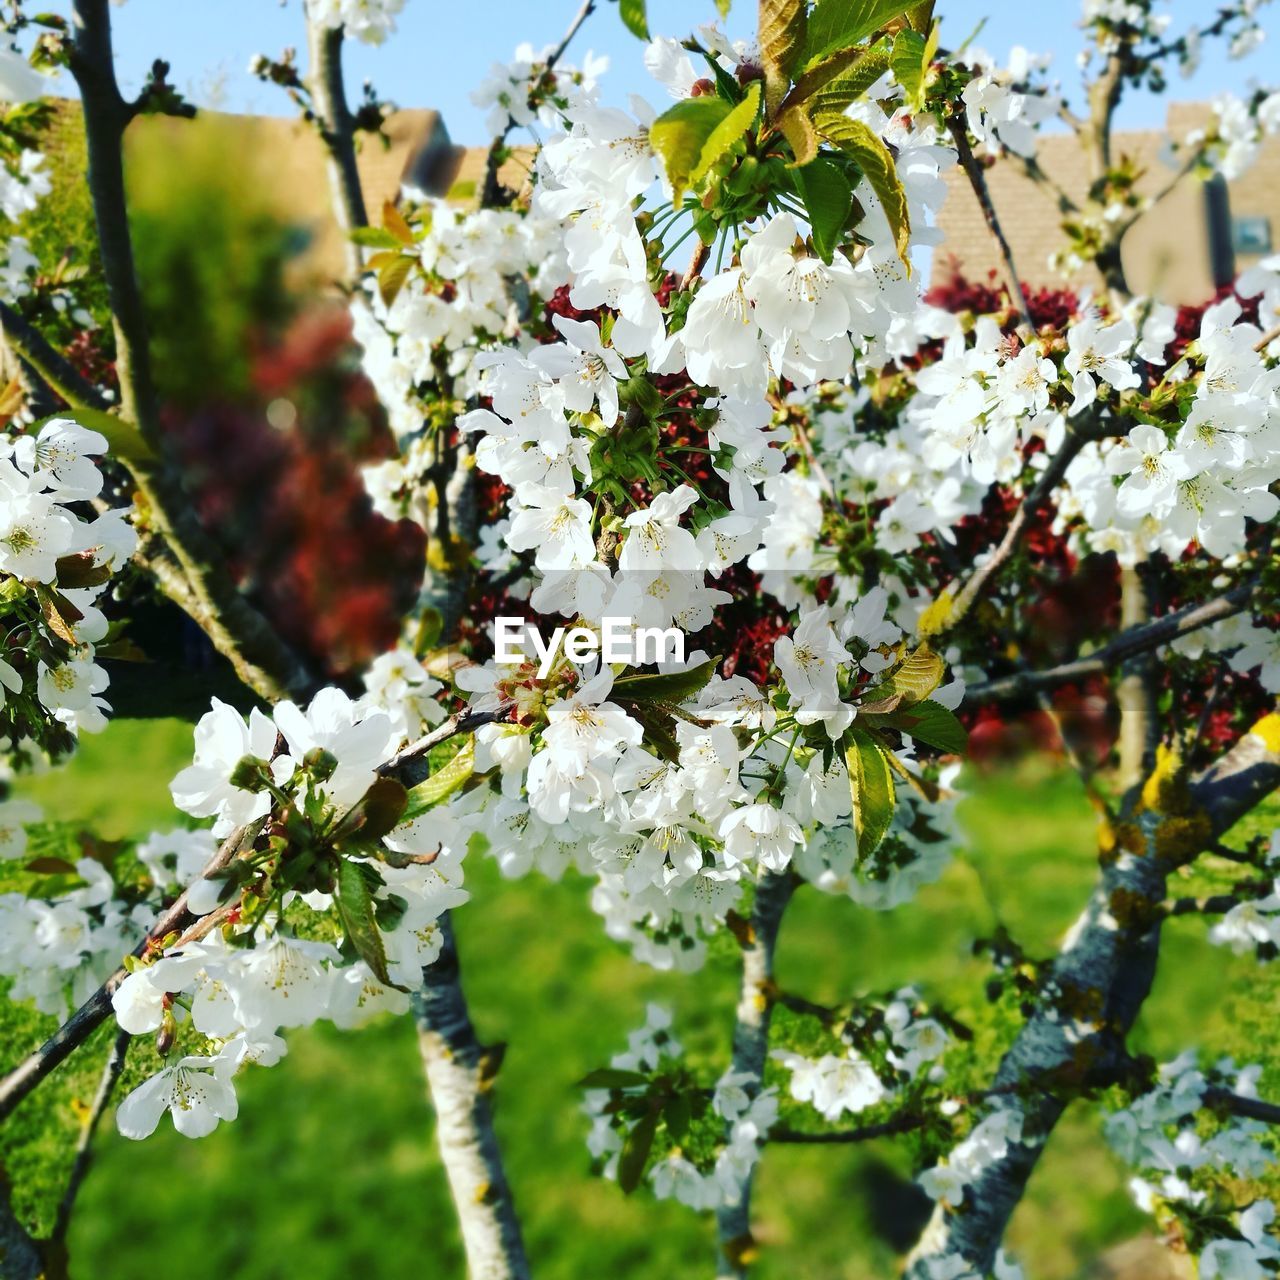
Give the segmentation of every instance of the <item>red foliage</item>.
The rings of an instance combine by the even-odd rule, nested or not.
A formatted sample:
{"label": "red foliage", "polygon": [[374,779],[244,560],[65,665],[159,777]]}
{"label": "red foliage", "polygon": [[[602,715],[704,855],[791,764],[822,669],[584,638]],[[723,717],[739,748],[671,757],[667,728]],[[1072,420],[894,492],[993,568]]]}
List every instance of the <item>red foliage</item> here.
{"label": "red foliage", "polygon": [[[360,463],[388,455],[394,447],[370,386],[343,358],[350,348],[350,321],[344,309],[328,308],[302,312],[277,342],[255,352],[251,378],[262,399],[260,405],[211,405],[191,414],[166,413],[167,427],[177,441],[187,480],[203,522],[224,545],[241,580],[286,639],[333,675],[348,671],[395,644],[400,619],[419,588],[424,554],[423,531],[408,522],[392,523],[373,513],[359,474]],[[265,410],[268,404],[282,429],[271,426]]]}

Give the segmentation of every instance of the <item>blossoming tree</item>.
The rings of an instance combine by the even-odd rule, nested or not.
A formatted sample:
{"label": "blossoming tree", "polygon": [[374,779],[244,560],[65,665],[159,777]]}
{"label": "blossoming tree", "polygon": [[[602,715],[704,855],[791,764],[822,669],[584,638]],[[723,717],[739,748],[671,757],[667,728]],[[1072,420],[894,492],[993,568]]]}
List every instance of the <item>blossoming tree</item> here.
{"label": "blossoming tree", "polygon": [[[1138,1197],[1209,1278],[1275,1274],[1274,1205],[1249,1184],[1275,1162],[1280,1105],[1258,1097],[1255,1066],[1136,1057],[1127,1038],[1152,984],[1163,929],[1189,913],[1215,916],[1214,940],[1269,958],[1280,940],[1279,842],[1230,834],[1280,783],[1280,684],[1271,526],[1280,507],[1280,259],[1267,259],[1193,317],[1129,292],[1119,244],[1151,202],[1111,139],[1117,103],[1219,38],[1242,56],[1260,38],[1253,0],[1225,4],[1203,30],[1172,34],[1149,0],[1086,0],[1088,117],[1075,117],[1029,58],[1007,69],[952,39],[944,6],[885,0],[760,0],[755,39],[731,42],[716,24],[669,36],[649,32],[643,0],[618,2],[663,105],[613,103],[600,59],[569,66],[569,44],[597,6],[586,0],[560,44],[498,65],[477,94],[495,136],[474,210],[408,189],[371,222],[355,162],[357,134],[382,122],[373,94],[353,113],[341,77],[343,39],[387,39],[403,0],[306,0],[308,59],[256,57],[255,71],[290,94],[327,147],[356,338],[400,448],[365,474],[377,510],[427,530],[428,570],[401,647],[373,662],[359,689],[322,686],[246,598],[184,497],[159,415],[125,202],[121,139],[138,113],[191,114],[158,64],[139,98],[124,99],[114,77],[108,0],[73,0],[71,21],[16,9],[11,29],[31,50],[0,65],[9,97],[38,99],[41,71],[66,66],[79,86],[119,394],[109,395],[60,351],[59,308],[20,238],[8,243],[0,317],[15,373],[0,478],[0,599],[10,619],[0,671],[7,756],[14,771],[64,757],[112,711],[100,658],[128,641],[110,607],[150,581],[202,628],[257,702],[247,715],[217,699],[195,727],[193,763],[172,780],[174,805],[194,822],[153,834],[120,866],[24,864],[0,904],[0,964],[10,995],[64,1020],[0,1082],[5,1117],[108,1020],[118,1027],[58,1220],[64,1226],[130,1045],[146,1039],[157,1067],[115,1107],[119,1132],[142,1140],[164,1120],[195,1139],[236,1118],[238,1074],[282,1060],[287,1030],[325,1018],[344,1028],[413,1012],[470,1272],[480,1278],[528,1275],[519,1218],[491,1120],[494,1064],[471,1025],[449,913],[484,910],[464,886],[466,860],[493,857],[507,876],[585,874],[606,932],[644,964],[697,976],[710,937],[728,935],[742,954],[741,998],[718,1076],[690,1062],[663,1008],[586,1081],[584,1136],[605,1177],[716,1217],[718,1276],[750,1269],[752,1174],[772,1143],[851,1143],[901,1134],[936,1212],[906,1265],[911,1280],[1022,1275],[1001,1247],[1005,1228],[1067,1106],[1082,1098],[1105,1105],[1107,1139],[1135,1171]],[[989,705],[1033,706],[1085,680],[1114,695],[1123,716],[1117,762],[1098,762],[1066,741],[1099,811],[1097,884],[1056,956],[1028,956],[1007,936],[987,943],[998,1033],[978,1039],[921,987],[876,991],[828,1008],[776,983],[774,949],[795,893],[834,894],[854,912],[900,909],[943,871],[960,838],[953,810],[967,727]],[[1104,288],[1046,317],[1024,291],[984,177],[992,155],[1054,185],[1035,160],[1038,127],[1061,117],[1092,158],[1089,192],[1058,191],[1070,258],[1095,264]],[[953,165],[973,187],[1007,271],[982,314],[927,302],[920,275]],[[490,622],[507,614],[601,634],[611,618],[688,638],[684,656],[610,664],[569,647],[541,661],[495,655]],[[1280,121],[1280,95],[1218,101],[1209,127],[1176,143],[1178,173],[1239,172]],[[1105,561],[1118,607],[1085,623],[1080,652],[1048,662],[1036,604],[1088,556]],[[28,104],[8,112],[0,200],[11,217],[46,195]],[[1,1203],[0,1267],[6,1277],[38,1276],[63,1240],[37,1241]],[[30,806],[5,802],[0,851],[21,863]],[[1215,891],[1174,898],[1170,878],[1194,864]],[[512,133],[537,124],[537,145],[513,148]]]}

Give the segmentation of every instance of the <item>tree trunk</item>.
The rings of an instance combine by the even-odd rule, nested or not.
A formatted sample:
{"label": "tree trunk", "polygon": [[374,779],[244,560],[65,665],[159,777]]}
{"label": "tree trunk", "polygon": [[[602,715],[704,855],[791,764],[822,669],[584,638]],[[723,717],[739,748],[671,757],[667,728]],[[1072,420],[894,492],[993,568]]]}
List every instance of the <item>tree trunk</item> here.
{"label": "tree trunk", "polygon": [[[743,950],[741,987],[733,1038],[732,1071],[750,1076],[752,1082],[745,1087],[753,1098],[761,1090],[767,1055],[773,1000],[772,992],[776,946],[784,911],[794,891],[795,881],[790,871],[780,873],[764,872],[758,882],[750,922],[752,937]],[[752,1180],[749,1176],[736,1202],[717,1210],[718,1253],[716,1275],[719,1280],[741,1280],[748,1272],[741,1255],[751,1242],[750,1215]]]}
{"label": "tree trunk", "polygon": [[1280,718],[1271,715],[1190,785],[1186,811],[1173,816],[1153,808],[1119,824],[1117,846],[1102,855],[1099,878],[1088,905],[1067,936],[1045,990],[1050,995],[1025,1024],[999,1066],[993,1085],[1011,1090],[991,1104],[1021,1120],[1023,1136],[966,1188],[963,1206],[952,1212],[939,1206],[907,1265],[906,1280],[931,1280],[931,1264],[956,1257],[983,1276],[989,1273],[1012,1213],[1023,1196],[1032,1171],[1075,1090],[1090,1077],[1116,1067],[1125,1059],[1125,1040],[1151,988],[1156,969],[1167,877],[1228,829],[1280,783]]}
{"label": "tree trunk", "polygon": [[471,1280],[528,1280],[529,1272],[518,1219],[502,1163],[493,1124],[491,1059],[472,1026],[460,981],[456,941],[448,913],[439,920],[445,939],[440,957],[423,971],[423,985],[414,997],[420,1049],[437,1117],[437,1137],[459,1220]]}

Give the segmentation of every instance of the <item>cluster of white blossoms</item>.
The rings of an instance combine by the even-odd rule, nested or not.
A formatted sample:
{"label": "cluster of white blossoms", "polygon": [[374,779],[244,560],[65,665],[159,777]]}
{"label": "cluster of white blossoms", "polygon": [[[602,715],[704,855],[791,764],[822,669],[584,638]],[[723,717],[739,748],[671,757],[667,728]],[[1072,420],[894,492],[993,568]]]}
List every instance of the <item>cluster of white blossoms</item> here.
{"label": "cluster of white blossoms", "polygon": [[966,1137],[949,1151],[945,1161],[924,1171],[918,1178],[920,1186],[932,1200],[957,1208],[962,1204],[966,1187],[981,1176],[989,1167],[1005,1158],[1010,1144],[1020,1141],[1022,1129],[1022,1115],[1020,1111],[1002,1106],[997,1102],[991,1106]]}
{"label": "cluster of white blossoms", "polygon": [[1195,132],[1186,139],[1188,145],[1204,145],[1217,168],[1226,179],[1233,181],[1244,175],[1256,161],[1266,140],[1280,132],[1280,92],[1272,92],[1256,100],[1246,101],[1231,93],[1220,94],[1213,101],[1213,118],[1209,130]]}
{"label": "cluster of white blossoms", "polygon": [[[767,1134],[778,1117],[777,1091],[771,1088],[748,1092],[749,1079],[729,1070],[714,1085],[707,1114],[716,1130],[715,1154],[702,1156],[697,1165],[678,1144],[652,1163],[649,1173],[651,1188],[658,1199],[673,1199],[697,1211],[710,1211],[737,1201],[758,1160]],[[639,1079],[678,1062],[684,1050],[671,1028],[671,1011],[652,1003],[647,1006],[646,1025],[629,1035],[627,1051],[610,1058],[610,1071]],[[619,1161],[630,1129],[644,1120],[617,1116],[611,1102],[614,1096],[609,1089],[588,1088],[583,1109],[593,1122],[586,1142],[591,1155],[602,1163],[604,1177],[618,1179]]]}
{"label": "cluster of white blossoms", "polygon": [[[157,834],[137,851],[159,885],[186,887],[188,909],[197,919],[184,935],[132,970],[112,995],[118,1024],[135,1035],[161,1031],[170,1040],[187,1019],[201,1054],[184,1053],[126,1098],[117,1117],[122,1134],[139,1139],[151,1133],[166,1109],[186,1136],[201,1136],[235,1115],[234,1073],[248,1061],[270,1066],[284,1054],[278,1032],[325,1018],[344,1028],[357,1027],[381,1012],[403,1013],[423,967],[437,959],[442,943],[438,917],[469,899],[461,881],[465,841],[446,814],[417,815],[386,833],[378,850],[344,856],[357,875],[370,874],[365,890],[376,920],[385,972],[381,978],[343,943],[353,924],[337,903],[334,886],[236,899],[242,882],[202,875],[218,840],[249,824],[270,820],[285,827],[304,816],[312,831],[322,834],[360,828],[352,816],[378,776],[376,770],[438,714],[427,709],[432,681],[412,671],[405,654],[391,654],[374,666],[367,696],[356,702],[334,687],[320,691],[305,710],[289,702],[278,703],[271,718],[254,709],[247,719],[220,702],[195,727],[195,761],[173,780],[176,805],[194,817],[214,819],[211,831]],[[258,866],[272,857],[271,844],[247,865]],[[228,921],[238,931],[231,942],[220,930]]]}
{"label": "cluster of white blossoms", "polygon": [[[1226,1089],[1238,1097],[1255,1098],[1261,1066],[1239,1068],[1229,1058],[1218,1061],[1208,1073],[1198,1068],[1194,1051],[1160,1066],[1155,1086],[1106,1118],[1106,1140],[1125,1162],[1142,1171],[1129,1182],[1137,1204],[1146,1212],[1185,1219],[1184,1231],[1198,1254],[1198,1274],[1208,1280],[1242,1280],[1274,1274],[1280,1261],[1280,1245],[1267,1229],[1275,1219],[1275,1205],[1262,1198],[1228,1215],[1210,1193],[1217,1187],[1225,1189],[1274,1169],[1277,1155],[1269,1126],[1257,1120],[1232,1117],[1216,1120],[1210,1132],[1203,1123],[1210,1088]],[[1224,1236],[1220,1225],[1229,1215],[1235,1233]]]}
{"label": "cluster of white blossoms", "polygon": [[[130,903],[118,895],[113,878],[101,863],[84,856],[64,873],[80,883],[74,889],[37,896],[16,892],[0,893],[0,975],[9,981],[7,999],[16,1002],[30,1001],[40,1011],[60,1019],[84,1002],[140,940],[153,917],[155,908],[144,903]],[[18,857],[25,848],[25,831],[20,839],[15,832],[40,819],[40,810],[29,802],[14,799],[3,804],[5,852]]]}
{"label": "cluster of white blossoms", "polygon": [[527,315],[568,278],[559,227],[535,216],[507,210],[464,211],[444,201],[407,191],[404,217],[416,239],[398,249],[413,265],[389,305],[374,286],[351,307],[355,336],[363,349],[362,366],[386,409],[401,452],[398,457],[364,468],[365,483],[377,510],[390,519],[411,518],[427,527],[433,497],[425,478],[434,461],[432,438],[425,432],[433,403],[467,400],[477,393],[476,354],[490,344],[516,338]]}
{"label": "cluster of white blossoms", "polygon": [[1000,68],[989,54],[978,48],[967,49],[963,60],[978,71],[962,91],[969,131],[987,153],[998,156],[1007,150],[1028,159],[1035,155],[1038,126],[1056,115],[1061,105],[1059,97],[1043,89],[1032,89],[1027,82],[1048,64],[1049,58],[1033,54],[1021,46],[1015,46],[1011,52],[1008,67]]}
{"label": "cluster of white blossoms", "polygon": [[[815,1059],[781,1048],[770,1055],[791,1073],[789,1092],[794,1099],[808,1104],[830,1124],[847,1114],[855,1115],[893,1098],[901,1086],[923,1075],[932,1081],[940,1077],[940,1059],[947,1050],[950,1036],[940,1022],[920,1009],[919,992],[905,987],[881,1008],[859,1007],[857,1038],[851,1025],[842,1035],[848,1046],[843,1054],[827,1053]],[[853,1044],[869,1028],[880,1067]]]}
{"label": "cluster of white blossoms", "polygon": [[45,423],[36,434],[7,435],[0,439],[0,593],[10,637],[0,662],[0,715],[13,738],[31,738],[45,746],[39,727],[47,720],[72,733],[100,731],[105,725],[107,673],[94,661],[95,646],[107,636],[110,624],[96,604],[114,572],[132,553],[137,539],[122,510],[104,512],[92,519],[82,518],[75,508],[100,494],[104,477],[94,459],[108,450],[105,436],[58,417]]}
{"label": "cluster of white blossoms", "polygon": [[41,199],[52,190],[51,181],[45,167],[45,158],[42,153],[29,149],[23,149],[12,164],[0,164],[0,213],[10,220],[15,220],[35,209]]}
{"label": "cluster of white blossoms", "polygon": [[[1087,444],[1067,470],[1062,518],[1079,517],[1086,545],[1097,551],[1115,550],[1122,565],[1141,554],[1162,551],[1176,559],[1192,541],[1219,561],[1245,550],[1246,520],[1270,521],[1280,509],[1280,500],[1269,490],[1280,477],[1280,372],[1268,366],[1258,347],[1262,334],[1255,324],[1241,320],[1241,303],[1229,297],[1207,309],[1194,347],[1162,376],[1166,387],[1195,378],[1195,395],[1184,403],[1177,425],[1136,424],[1120,439]],[[1139,384],[1133,362],[1143,354],[1125,320],[1094,330],[1073,344],[1085,376],[1108,382],[1117,393]]]}
{"label": "cluster of white blossoms", "polygon": [[380,45],[395,31],[395,18],[404,8],[405,0],[305,0],[309,16],[315,21],[330,28],[341,28],[349,35],[366,43]]}
{"label": "cluster of white blossoms", "polygon": [[473,104],[486,112],[486,127],[491,137],[500,138],[513,128],[531,128],[535,123],[552,129],[560,124],[559,113],[572,94],[590,97],[595,93],[599,78],[609,67],[609,58],[586,52],[581,68],[559,63],[548,65],[556,46],[549,45],[538,51],[525,41],[517,47],[510,62],[493,62],[488,77],[469,95]]}

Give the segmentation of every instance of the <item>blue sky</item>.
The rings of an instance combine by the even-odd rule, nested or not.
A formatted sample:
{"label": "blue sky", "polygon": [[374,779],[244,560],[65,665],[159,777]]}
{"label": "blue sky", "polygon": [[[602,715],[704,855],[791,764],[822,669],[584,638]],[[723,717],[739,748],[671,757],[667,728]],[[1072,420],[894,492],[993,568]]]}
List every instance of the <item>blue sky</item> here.
{"label": "blue sky", "polygon": [[[522,39],[539,46],[557,41],[578,6],[578,0],[407,0],[396,35],[382,48],[349,45],[348,77],[354,96],[364,78],[371,78],[380,95],[401,105],[439,108],[456,143],[479,144],[486,141],[483,116],[467,97],[494,59],[507,58]],[[171,79],[197,103],[234,111],[286,114],[292,109],[282,92],[260,84],[246,73],[253,53],[278,54],[285,46],[303,44],[299,0],[129,0],[114,14],[119,75],[126,88],[140,85],[152,60],[159,55],[172,63]],[[1015,44],[1055,55],[1052,70],[1068,97],[1078,97],[1079,6],[1069,0],[937,0],[944,42],[959,43],[984,17],[988,20],[977,42],[1002,59]],[[621,103],[629,92],[643,92],[656,102],[653,85],[640,62],[642,45],[624,30],[613,2],[602,0],[574,43],[576,54],[589,48],[612,59],[605,96]],[[1266,76],[1280,32],[1277,28],[1272,42],[1243,64],[1231,63],[1215,49],[1207,50],[1203,67],[1191,81],[1174,78],[1170,94],[1179,98],[1205,98],[1226,88],[1241,89],[1249,76]],[[651,30],[681,36],[715,15],[713,0],[649,0]],[[1164,123],[1165,101],[1146,95],[1129,99],[1121,111],[1122,127],[1151,127]],[[1175,32],[1212,12],[1210,0],[1166,0]],[[735,0],[729,31],[741,35],[754,23],[755,0]],[[48,6],[66,12],[65,1]],[[65,76],[61,92],[71,91]]]}

